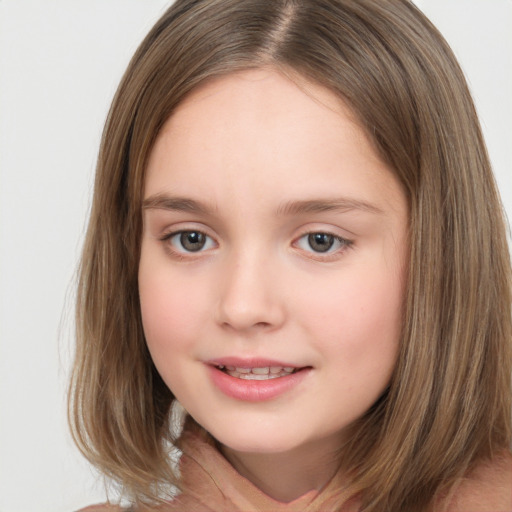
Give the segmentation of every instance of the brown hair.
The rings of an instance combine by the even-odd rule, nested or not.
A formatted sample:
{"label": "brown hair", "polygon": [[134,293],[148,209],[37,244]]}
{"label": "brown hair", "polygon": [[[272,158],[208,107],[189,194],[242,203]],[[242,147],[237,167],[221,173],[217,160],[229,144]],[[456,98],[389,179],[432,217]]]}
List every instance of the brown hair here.
{"label": "brown hair", "polygon": [[137,278],[141,231],[141,203],[146,163],[159,129],[187,94],[208,79],[246,69],[270,65],[328,87],[351,107],[380,153],[394,171],[407,194],[410,207],[410,257],[401,348],[395,371],[387,393],[353,427],[351,442],[342,452],[353,478],[342,497],[361,494],[364,511],[426,511],[433,499],[479,462],[508,447],[511,439],[511,381],[512,365],[511,270],[502,211],[472,100],[461,70],[443,38],[415,6],[407,0],[178,0],[159,20],[137,50],[118,89],[107,120],[100,151],[90,221],[81,262],[77,304],[77,350],[70,397],[70,417],[75,439],[85,456],[138,499],[158,498],[160,484],[177,482],[167,457],[173,440],[168,419],[174,397],[156,372],[145,344],[139,307]]}

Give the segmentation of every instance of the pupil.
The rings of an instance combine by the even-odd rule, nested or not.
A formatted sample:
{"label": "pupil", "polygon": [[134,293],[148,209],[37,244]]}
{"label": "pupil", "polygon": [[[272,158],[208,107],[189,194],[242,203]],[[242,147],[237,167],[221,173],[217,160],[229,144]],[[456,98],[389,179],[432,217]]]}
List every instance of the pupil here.
{"label": "pupil", "polygon": [[333,235],[322,233],[312,233],[314,234],[309,234],[308,238],[308,242],[310,246],[314,251],[319,252],[327,252],[332,246],[334,242],[334,238]]}
{"label": "pupil", "polygon": [[183,232],[180,237],[180,241],[183,247],[188,251],[194,252],[202,249],[206,242],[206,238],[204,234],[199,232]]}

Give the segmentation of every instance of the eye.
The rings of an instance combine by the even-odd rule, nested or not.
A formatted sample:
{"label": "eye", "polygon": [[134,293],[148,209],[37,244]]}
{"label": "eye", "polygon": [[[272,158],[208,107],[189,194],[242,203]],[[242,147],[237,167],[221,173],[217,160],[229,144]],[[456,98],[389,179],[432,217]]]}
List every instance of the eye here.
{"label": "eye", "polygon": [[212,238],[200,231],[189,230],[191,231],[181,231],[172,233],[164,238],[164,240],[168,240],[173,249],[182,253],[189,253],[198,252],[212,248],[215,244]]}
{"label": "eye", "polygon": [[312,233],[307,233],[298,239],[297,246],[301,249],[309,252],[320,253],[332,253],[349,246],[352,242],[343,238],[329,233],[319,232],[314,232]]}

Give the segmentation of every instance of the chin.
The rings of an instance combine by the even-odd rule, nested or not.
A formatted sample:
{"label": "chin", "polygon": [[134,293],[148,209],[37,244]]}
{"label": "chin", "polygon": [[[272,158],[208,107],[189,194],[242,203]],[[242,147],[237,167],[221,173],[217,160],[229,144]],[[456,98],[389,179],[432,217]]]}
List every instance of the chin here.
{"label": "chin", "polygon": [[255,428],[252,432],[243,431],[236,428],[232,428],[227,431],[220,432],[209,430],[210,434],[222,445],[234,451],[244,453],[276,454],[290,451],[301,446],[304,442],[292,437],[289,432],[282,430],[280,433],[275,431],[271,432],[267,432],[263,429],[259,429]]}

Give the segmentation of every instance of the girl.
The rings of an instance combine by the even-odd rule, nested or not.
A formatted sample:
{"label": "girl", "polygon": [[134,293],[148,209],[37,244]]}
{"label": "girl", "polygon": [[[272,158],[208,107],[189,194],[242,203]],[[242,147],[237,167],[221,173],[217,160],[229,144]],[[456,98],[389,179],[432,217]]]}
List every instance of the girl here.
{"label": "girl", "polygon": [[[92,211],[81,267],[77,316],[78,344],[70,405],[73,434],[83,453],[132,498],[133,510],[192,511],[341,511],[345,512],[512,511],[511,398],[510,380],[512,371],[511,274],[503,216],[472,101],[462,73],[445,41],[411,2],[401,0],[178,0],[152,29],[133,58],[116,95],[106,125],[98,165]],[[106,504],[89,510],[113,510]]]}

